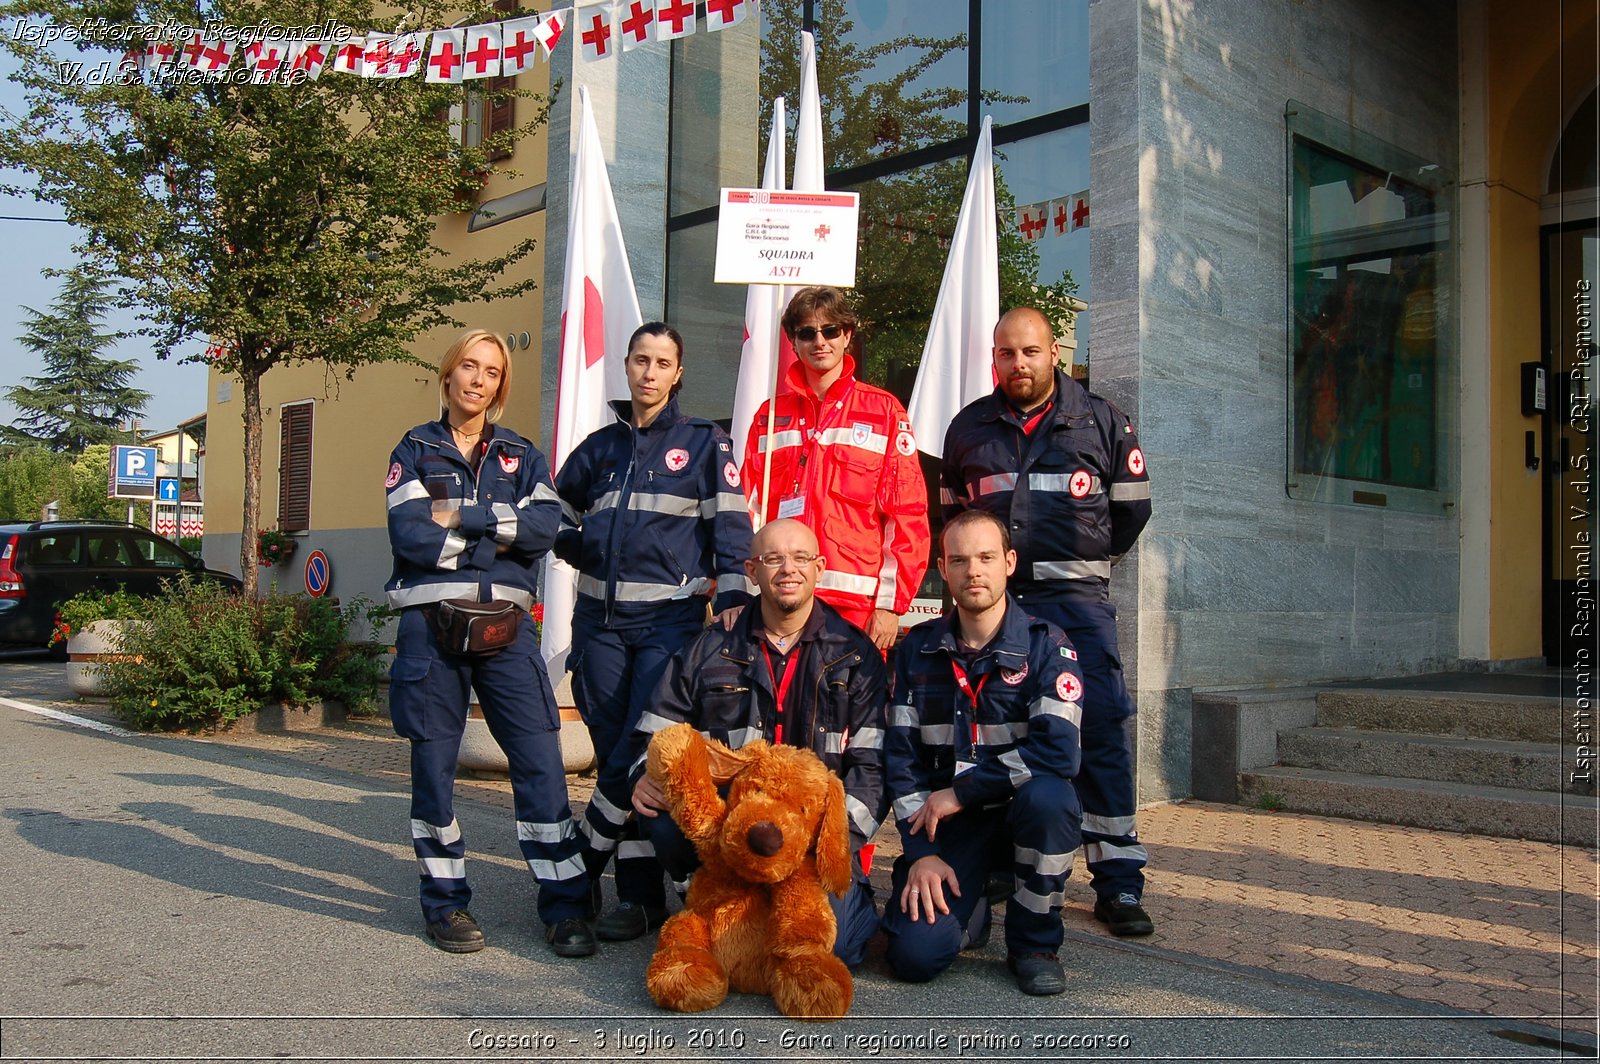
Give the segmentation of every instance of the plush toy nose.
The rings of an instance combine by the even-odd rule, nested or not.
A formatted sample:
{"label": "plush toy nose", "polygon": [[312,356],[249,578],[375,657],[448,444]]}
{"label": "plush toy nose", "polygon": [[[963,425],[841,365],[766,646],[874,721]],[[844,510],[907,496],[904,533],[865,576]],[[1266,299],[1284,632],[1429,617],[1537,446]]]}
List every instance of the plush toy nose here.
{"label": "plush toy nose", "polygon": [[770,857],[778,853],[783,845],[783,835],[781,829],[772,822],[764,821],[751,826],[747,833],[747,840],[750,850],[759,856]]}

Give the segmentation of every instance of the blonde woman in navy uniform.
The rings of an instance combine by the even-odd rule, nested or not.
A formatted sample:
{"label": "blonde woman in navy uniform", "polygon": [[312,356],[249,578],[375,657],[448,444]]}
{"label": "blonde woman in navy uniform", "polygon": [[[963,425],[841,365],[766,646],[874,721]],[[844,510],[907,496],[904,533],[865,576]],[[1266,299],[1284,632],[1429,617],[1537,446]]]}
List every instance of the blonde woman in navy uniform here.
{"label": "blonde woman in navy uniform", "polygon": [[[595,951],[594,937],[585,920],[589,882],[568,803],[555,700],[529,615],[539,569],[560,523],[560,507],[544,455],[521,435],[497,425],[509,395],[512,368],[508,350],[496,334],[477,328],[460,335],[447,351],[438,374],[443,417],[410,429],[394,449],[386,482],[388,523],[395,568],[386,588],[390,604],[401,609],[390,695],[394,730],[411,741],[411,829],[421,870],[420,897],[428,936],[446,952],[465,953],[484,948],[484,935],[470,912],[463,837],[452,808],[455,769],[471,691],[478,693],[489,729],[509,759],[519,846],[539,886],[537,907],[550,947],[560,956],[587,956]],[[434,627],[441,601],[461,598],[511,602],[520,608],[514,641],[488,657],[455,653],[442,647]]]}

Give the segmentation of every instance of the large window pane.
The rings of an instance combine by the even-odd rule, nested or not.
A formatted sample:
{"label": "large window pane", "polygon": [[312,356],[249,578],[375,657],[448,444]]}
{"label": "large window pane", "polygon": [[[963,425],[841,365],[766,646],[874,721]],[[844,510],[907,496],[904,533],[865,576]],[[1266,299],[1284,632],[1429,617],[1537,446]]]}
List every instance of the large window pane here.
{"label": "large window pane", "polygon": [[994,99],[987,105],[997,123],[1010,123],[1089,102],[1088,0],[1063,0],[1041,3],[1006,0],[983,5],[980,80],[984,92],[998,94],[1006,99]]}
{"label": "large window pane", "polygon": [[668,234],[669,287],[666,306],[667,319],[684,335],[684,385],[680,400],[686,413],[726,423],[732,412],[743,336],[747,286],[715,283],[712,279],[718,226],[713,222]]}
{"label": "large window pane", "polygon": [[[717,205],[720,187],[749,187],[760,183],[760,159],[756,142],[750,135],[757,122],[758,71],[760,42],[757,19],[747,19],[737,27],[716,32],[700,32],[673,42],[669,214],[674,216]],[[765,127],[763,123],[760,144],[765,145]]]}

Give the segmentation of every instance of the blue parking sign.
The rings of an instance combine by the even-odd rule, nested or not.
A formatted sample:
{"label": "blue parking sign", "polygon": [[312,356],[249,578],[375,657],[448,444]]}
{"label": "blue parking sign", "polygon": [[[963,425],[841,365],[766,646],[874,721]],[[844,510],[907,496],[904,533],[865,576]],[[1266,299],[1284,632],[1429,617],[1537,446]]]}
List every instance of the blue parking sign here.
{"label": "blue parking sign", "polygon": [[113,449],[112,461],[111,496],[153,499],[156,495],[158,453],[156,448],[119,445]]}

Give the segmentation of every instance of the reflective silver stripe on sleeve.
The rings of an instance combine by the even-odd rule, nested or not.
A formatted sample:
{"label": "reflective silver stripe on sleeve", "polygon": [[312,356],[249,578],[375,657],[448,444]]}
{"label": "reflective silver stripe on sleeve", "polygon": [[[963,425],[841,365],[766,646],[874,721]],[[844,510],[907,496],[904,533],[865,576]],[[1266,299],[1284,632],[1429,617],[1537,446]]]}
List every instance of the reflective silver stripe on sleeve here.
{"label": "reflective silver stripe on sleeve", "polygon": [[466,551],[468,545],[465,537],[455,530],[451,530],[447,532],[435,567],[444,570],[455,570],[459,568],[462,554]]}
{"label": "reflective silver stripe on sleeve", "polygon": [[1148,862],[1148,854],[1144,845],[1137,845],[1124,847],[1102,842],[1087,842],[1084,847],[1086,863],[1092,866],[1100,862],[1119,859],[1133,861],[1142,866]]}
{"label": "reflective silver stripe on sleeve", "polygon": [[557,862],[531,858],[527,863],[537,879],[559,881],[572,879],[588,874],[581,854]]}
{"label": "reflective silver stripe on sleeve", "polygon": [[951,745],[954,741],[954,724],[923,724],[918,729],[921,741],[926,745]]}
{"label": "reflective silver stripe on sleeve", "polygon": [[1067,702],[1048,697],[1040,697],[1030,708],[1030,716],[1054,716],[1067,720],[1076,727],[1081,727],[1082,707],[1081,702]]}
{"label": "reflective silver stripe on sleeve", "polygon": [[705,500],[701,505],[700,512],[702,517],[709,519],[721,513],[731,513],[749,514],[748,505],[742,495],[732,492],[719,491],[713,499]]}
{"label": "reflective silver stripe on sleeve", "polygon": [[425,857],[419,859],[419,864],[423,873],[430,878],[439,879],[465,879],[465,863],[463,859]]}
{"label": "reflective silver stripe on sleeve", "polygon": [[1013,850],[1016,863],[1033,868],[1041,875],[1056,876],[1069,872],[1073,865],[1075,852],[1060,854],[1043,854],[1038,850],[1014,845]]}
{"label": "reflective silver stripe on sleeve", "polygon": [[560,498],[555,489],[546,483],[541,482],[536,484],[533,492],[518,503],[519,508],[524,507],[535,501],[554,501],[560,503]]}
{"label": "reflective silver stripe on sleeve", "polygon": [[844,733],[833,731],[823,732],[822,743],[822,753],[834,755],[842,754],[845,748],[846,737]]}
{"label": "reflective silver stripe on sleeve", "polygon": [[926,802],[930,793],[926,791],[920,791],[901,797],[893,802],[893,810],[897,819],[904,819],[913,816]]}
{"label": "reflective silver stripe on sleeve", "polygon": [[621,497],[621,491],[610,491],[596,499],[585,513],[585,516],[596,514],[615,508]]}
{"label": "reflective silver stripe on sleeve", "polygon": [[1010,899],[1021,904],[1032,912],[1044,915],[1048,914],[1054,909],[1058,909],[1062,906],[1064,899],[1064,890],[1055,891],[1048,895],[1041,895],[1018,886]]}
{"label": "reflective silver stripe on sleeve", "polygon": [[583,516],[572,506],[564,500],[561,500],[561,506],[563,518],[563,523],[571,527],[575,528],[579,527]]}
{"label": "reflective silver stripe on sleeve", "polygon": [[[1077,474],[1059,474],[1029,473],[1028,484],[1031,491],[1071,492],[1071,480]],[[1093,475],[1087,495],[1104,494],[1104,488],[1100,477]]]}
{"label": "reflective silver stripe on sleeve", "polygon": [[1024,762],[1020,750],[1011,750],[1000,756],[997,760],[1009,770],[1012,787],[1019,787],[1031,778],[1031,771]]}
{"label": "reflective silver stripe on sleeve", "polygon": [[1082,818],[1082,830],[1109,836],[1128,836],[1135,832],[1136,815],[1118,816],[1114,817],[1088,813],[1083,813]]}
{"label": "reflective silver stripe on sleeve", "polygon": [[[619,581],[615,586],[615,599],[620,602],[657,602],[681,600],[709,593],[712,588],[712,581],[708,578],[700,577],[680,585]],[[605,582],[594,577],[579,573],[575,584],[578,593],[593,598],[604,598],[606,591]]]}
{"label": "reflective silver stripe on sleeve", "polygon": [[1151,499],[1151,483],[1147,481],[1139,481],[1137,482],[1121,482],[1113,483],[1109,495],[1112,501],[1125,501],[1145,499]]}
{"label": "reflective silver stripe on sleeve", "polygon": [[652,734],[666,729],[679,722],[648,711],[642,712],[637,725],[638,730]]}
{"label": "reflective silver stripe on sleeve", "polygon": [[887,436],[876,432],[869,432],[864,441],[855,437],[853,428],[839,427],[824,430],[816,435],[815,440],[820,446],[834,446],[841,445],[853,447],[880,455],[886,454],[889,441]]}
{"label": "reflective silver stripe on sleeve", "polygon": [[873,577],[847,573],[841,570],[825,569],[816,583],[817,588],[846,592],[866,596],[872,596],[876,589],[877,581]]}
{"label": "reflective silver stripe on sleeve", "polygon": [[517,513],[509,504],[501,503],[493,503],[490,508],[491,513],[495,516],[496,522],[493,538],[497,543],[510,544],[515,542],[517,531]]}
{"label": "reflective silver stripe on sleeve", "polygon": [[892,517],[886,520],[882,535],[884,561],[878,576],[878,587],[875,605],[879,609],[894,612],[899,565],[898,560],[891,548],[893,543],[897,524]]}
{"label": "reflective silver stripe on sleeve", "polygon": [[730,749],[737,750],[751,743],[762,740],[764,736],[760,729],[747,727],[728,731],[727,745]]}
{"label": "reflective silver stripe on sleeve", "polygon": [[746,577],[741,574],[722,574],[716,578],[715,590],[718,595],[727,592],[743,591],[754,595],[754,590]]}
{"label": "reflective silver stripe on sleeve", "polygon": [[690,517],[700,515],[702,507],[699,499],[667,493],[653,493],[635,492],[629,498],[628,509],[633,512],[647,512],[671,516]]}
{"label": "reflective silver stripe on sleeve", "polygon": [[976,498],[1007,491],[1014,491],[1018,478],[1016,473],[1006,473],[985,476],[967,485],[970,498]]}
{"label": "reflective silver stripe on sleeve", "polygon": [[787,430],[780,432],[776,432],[769,436],[763,436],[758,442],[758,453],[765,453],[769,448],[769,440],[773,451],[789,447],[800,446],[803,441],[802,433],[796,430]]}
{"label": "reflective silver stripe on sleeve", "polygon": [[865,727],[851,733],[848,738],[848,749],[882,749],[884,734],[881,728]]}
{"label": "reflective silver stripe on sleeve", "polygon": [[550,844],[559,843],[576,835],[576,826],[573,820],[569,817],[554,823],[517,821],[517,832],[519,841],[529,841]]}
{"label": "reflective silver stripe on sleeve", "polygon": [[423,820],[414,818],[410,820],[413,839],[430,838],[444,844],[452,844],[460,840],[461,836],[458,822],[454,818],[450,824],[442,827],[430,824]]}
{"label": "reflective silver stripe on sleeve", "polygon": [[1008,746],[1026,739],[1029,729],[1027,722],[1016,722],[1012,723],[979,725],[979,742],[986,747]]}
{"label": "reflective silver stripe on sleeve", "polygon": [[846,807],[850,820],[866,839],[871,840],[876,833],[879,825],[863,802],[848,793],[845,797]]}
{"label": "reflective silver stripe on sleeve", "polygon": [[418,584],[410,587],[396,589],[386,592],[387,599],[390,605],[396,608],[402,608],[436,602],[448,598],[472,596],[477,594],[477,582],[434,582]]}
{"label": "reflective silver stripe on sleeve", "polygon": [[1109,579],[1111,575],[1111,562],[1104,561],[1068,560],[1039,562],[1034,563],[1032,573],[1033,580],[1062,579]]}
{"label": "reflective silver stripe on sleeve", "polygon": [[387,508],[390,509],[409,501],[428,498],[428,492],[420,481],[413,479],[401,484],[387,494]]}
{"label": "reflective silver stripe on sleeve", "polygon": [[908,704],[898,704],[890,707],[890,721],[891,727],[917,727],[920,720],[920,715],[914,707]]}

